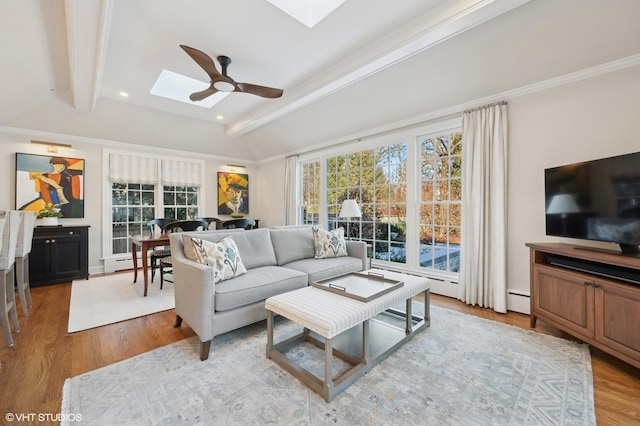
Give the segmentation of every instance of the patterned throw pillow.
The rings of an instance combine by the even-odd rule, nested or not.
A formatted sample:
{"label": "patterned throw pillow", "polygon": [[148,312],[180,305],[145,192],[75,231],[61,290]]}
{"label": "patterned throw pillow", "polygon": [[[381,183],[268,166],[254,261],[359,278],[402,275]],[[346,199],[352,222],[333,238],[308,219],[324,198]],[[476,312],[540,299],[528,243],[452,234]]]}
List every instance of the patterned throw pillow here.
{"label": "patterned throw pillow", "polygon": [[216,243],[205,240],[195,238],[191,238],[192,244],[196,258],[199,263],[211,266],[214,270],[214,283],[229,279],[243,274],[248,271],[242,262],[236,243],[230,236],[226,236]]}
{"label": "patterned throw pillow", "polygon": [[346,248],[346,243],[344,237],[344,228],[339,228],[329,231],[323,230],[316,225],[312,227],[314,237],[315,253],[315,259],[325,258],[342,257],[348,255]]}

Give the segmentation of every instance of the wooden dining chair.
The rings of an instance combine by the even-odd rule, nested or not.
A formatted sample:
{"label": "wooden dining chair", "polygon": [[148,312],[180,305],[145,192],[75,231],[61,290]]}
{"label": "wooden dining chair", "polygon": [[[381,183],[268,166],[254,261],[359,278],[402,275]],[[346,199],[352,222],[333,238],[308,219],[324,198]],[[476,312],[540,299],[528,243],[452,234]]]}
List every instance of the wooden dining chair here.
{"label": "wooden dining chair", "polygon": [[247,230],[255,229],[256,224],[255,219],[243,218],[241,219],[234,219],[225,221],[221,223],[221,228],[226,229],[243,228]]}
{"label": "wooden dining chair", "polygon": [[[166,233],[195,231],[202,230],[208,230],[209,224],[205,219],[195,219],[193,220],[182,220],[174,221],[165,226]],[[164,275],[172,272],[172,260],[170,255],[160,259],[160,289],[163,289]]]}
{"label": "wooden dining chair", "polygon": [[[170,246],[162,246],[160,247],[154,247],[150,254],[151,276],[151,282],[153,282],[155,271],[160,266],[159,263],[162,258],[170,256]],[[165,232],[168,224],[177,220],[173,218],[156,218],[146,222],[149,229],[150,235],[152,235],[158,232]]]}
{"label": "wooden dining chair", "polygon": [[218,228],[218,224],[221,223],[221,219],[214,217],[200,217],[196,219],[203,220],[204,220],[209,224],[208,229],[210,230],[214,230]]}

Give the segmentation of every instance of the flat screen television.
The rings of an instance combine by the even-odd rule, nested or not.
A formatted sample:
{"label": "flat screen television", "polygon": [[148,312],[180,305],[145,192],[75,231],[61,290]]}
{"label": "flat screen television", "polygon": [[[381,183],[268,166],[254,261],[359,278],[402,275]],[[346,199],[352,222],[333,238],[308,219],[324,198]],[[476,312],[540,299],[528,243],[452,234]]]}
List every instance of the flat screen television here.
{"label": "flat screen television", "polygon": [[618,243],[623,255],[640,256],[640,232],[640,152],[545,169],[545,201],[546,235]]}

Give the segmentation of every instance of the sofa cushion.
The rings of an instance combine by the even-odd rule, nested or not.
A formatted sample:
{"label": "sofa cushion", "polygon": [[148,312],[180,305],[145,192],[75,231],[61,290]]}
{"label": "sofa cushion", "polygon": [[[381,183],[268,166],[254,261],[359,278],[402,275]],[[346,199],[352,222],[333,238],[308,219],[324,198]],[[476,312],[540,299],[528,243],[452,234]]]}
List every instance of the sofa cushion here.
{"label": "sofa cushion", "polygon": [[221,282],[215,285],[215,311],[226,311],[264,300],[267,298],[281,293],[290,291],[307,286],[307,277],[304,273],[291,269],[274,266],[266,266],[251,269],[245,274],[234,278],[230,280]]}
{"label": "sofa cushion", "polygon": [[232,234],[245,263],[245,266],[249,269],[264,266],[276,266],[276,256],[268,227],[259,229],[249,230],[239,234]]}
{"label": "sofa cushion", "polygon": [[185,257],[189,258],[190,260],[197,261],[191,247],[190,238],[198,238],[209,241],[216,242],[229,235],[235,241],[244,264],[247,269],[263,266],[271,266],[276,265],[276,257],[269,232],[270,231],[266,228],[247,231],[243,229],[234,229],[185,233],[183,236]]}
{"label": "sofa cushion", "polygon": [[182,234],[184,255],[187,259],[198,262],[191,241],[192,238],[197,238],[208,241],[216,242],[225,237],[237,233],[244,232],[244,229],[228,229],[230,230],[210,231],[197,231],[180,233],[181,236]]}
{"label": "sofa cushion", "polygon": [[285,265],[283,267],[296,270],[308,275],[308,284],[310,285],[314,282],[335,276],[353,272],[357,272],[362,270],[362,259],[350,256],[338,257],[322,259],[316,259],[314,258],[295,261]]}
{"label": "sofa cushion", "polygon": [[228,236],[223,238],[216,243],[196,238],[192,238],[191,240],[198,263],[206,264],[212,267],[214,271],[214,283],[230,279],[246,273],[247,271],[243,263],[234,240]]}
{"label": "sofa cushion", "polygon": [[315,254],[315,249],[313,235],[311,226],[290,226],[286,227],[277,227],[270,229],[271,236],[278,265],[283,265],[300,259],[313,258]]}
{"label": "sofa cushion", "polygon": [[320,259],[346,256],[348,255],[346,247],[346,243],[344,237],[344,228],[338,228],[331,231],[327,231],[317,226],[313,226],[312,229],[315,247],[315,258]]}

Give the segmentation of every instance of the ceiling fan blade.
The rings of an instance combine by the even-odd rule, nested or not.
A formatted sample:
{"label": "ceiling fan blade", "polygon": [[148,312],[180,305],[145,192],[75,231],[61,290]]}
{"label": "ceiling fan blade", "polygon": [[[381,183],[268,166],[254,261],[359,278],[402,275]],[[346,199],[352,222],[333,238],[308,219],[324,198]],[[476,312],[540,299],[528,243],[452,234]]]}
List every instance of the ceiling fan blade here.
{"label": "ceiling fan blade", "polygon": [[203,52],[199,50],[183,45],[180,45],[181,48],[203,69],[209,76],[212,82],[218,81],[224,79],[223,75],[216,69],[215,64],[212,58]]}
{"label": "ceiling fan blade", "polygon": [[218,91],[212,84],[210,87],[205,90],[200,92],[196,92],[190,95],[190,100],[196,102],[196,101],[200,101],[212,95]]}
{"label": "ceiling fan blade", "polygon": [[262,86],[246,83],[236,83],[236,92],[242,92],[252,94],[263,97],[268,98],[278,98],[282,96],[284,90]]}

